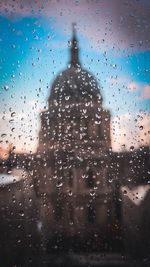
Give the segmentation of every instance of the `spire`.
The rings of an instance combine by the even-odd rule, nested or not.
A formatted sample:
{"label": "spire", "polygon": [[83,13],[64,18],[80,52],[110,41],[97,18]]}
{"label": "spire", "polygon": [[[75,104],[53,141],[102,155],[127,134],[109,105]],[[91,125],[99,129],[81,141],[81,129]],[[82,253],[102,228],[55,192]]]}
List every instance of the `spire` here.
{"label": "spire", "polygon": [[79,58],[79,53],[78,42],[76,36],[76,23],[72,23],[72,33],[71,48],[71,60],[70,62],[71,66],[75,66],[80,65]]}

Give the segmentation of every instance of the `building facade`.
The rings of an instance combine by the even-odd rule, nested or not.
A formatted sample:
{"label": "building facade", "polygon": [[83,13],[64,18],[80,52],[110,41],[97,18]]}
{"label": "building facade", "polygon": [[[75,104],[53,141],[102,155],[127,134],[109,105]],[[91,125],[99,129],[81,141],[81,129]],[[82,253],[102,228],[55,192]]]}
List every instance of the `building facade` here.
{"label": "building facade", "polygon": [[[76,245],[84,243],[89,244],[89,248],[98,249],[104,245],[102,240],[106,240],[110,235],[110,231],[116,231],[112,226],[115,221],[114,215],[113,196],[113,191],[108,181],[109,180],[110,162],[109,150],[111,146],[110,129],[110,112],[103,108],[103,101],[97,81],[89,72],[82,68],[79,58],[79,51],[75,28],[73,26],[73,33],[70,51],[70,60],[69,67],[57,76],[52,85],[48,102],[49,108],[41,113],[41,127],[39,135],[39,145],[37,154],[39,158],[39,163],[43,162],[41,166],[35,168],[34,179],[34,183],[41,207],[40,215],[47,240],[54,240],[55,245],[50,247],[58,247],[62,241],[63,247],[65,243],[64,239],[73,242],[77,241]],[[56,245],[58,239],[59,244]]]}

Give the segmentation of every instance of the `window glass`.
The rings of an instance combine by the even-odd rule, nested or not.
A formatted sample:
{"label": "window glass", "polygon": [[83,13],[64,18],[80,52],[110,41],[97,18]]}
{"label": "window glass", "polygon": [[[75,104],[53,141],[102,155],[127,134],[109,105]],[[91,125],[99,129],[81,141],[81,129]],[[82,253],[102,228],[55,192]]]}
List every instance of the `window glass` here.
{"label": "window glass", "polygon": [[82,0],[42,1],[6,0],[0,2],[0,70],[1,74],[0,85],[0,244],[0,267],[24,266],[100,266],[131,266],[150,267],[150,213],[149,209],[150,187],[149,153],[150,139],[150,0],[103,0],[99,1]]}

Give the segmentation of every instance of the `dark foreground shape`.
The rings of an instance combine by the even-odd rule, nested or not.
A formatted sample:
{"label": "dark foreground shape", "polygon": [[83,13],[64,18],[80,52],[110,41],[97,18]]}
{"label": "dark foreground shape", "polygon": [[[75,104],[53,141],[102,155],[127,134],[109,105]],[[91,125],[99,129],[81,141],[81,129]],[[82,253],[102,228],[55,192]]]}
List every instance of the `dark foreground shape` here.
{"label": "dark foreground shape", "polygon": [[55,254],[47,256],[41,257],[38,260],[37,258],[31,261],[29,265],[23,265],[26,267],[26,266],[47,267],[136,267],[148,267],[150,266],[150,262],[146,258],[142,260],[135,260],[129,257],[121,255],[122,254],[110,254],[106,253],[100,254],[77,254],[71,253],[65,254],[61,253],[59,254]]}

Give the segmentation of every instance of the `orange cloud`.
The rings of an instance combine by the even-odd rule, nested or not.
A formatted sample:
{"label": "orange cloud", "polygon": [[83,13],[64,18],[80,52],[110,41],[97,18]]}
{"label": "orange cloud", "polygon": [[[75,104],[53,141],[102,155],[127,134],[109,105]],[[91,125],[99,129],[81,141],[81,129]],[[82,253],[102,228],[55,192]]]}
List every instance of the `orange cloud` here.
{"label": "orange cloud", "polygon": [[0,147],[0,159],[7,159],[9,155],[10,150],[8,146],[7,148]]}
{"label": "orange cloud", "polygon": [[132,91],[137,90],[139,89],[139,85],[137,83],[133,82],[132,82],[128,85],[128,89]]}
{"label": "orange cloud", "polygon": [[150,99],[150,85],[148,85],[144,86],[144,88],[142,98],[145,99]]}

